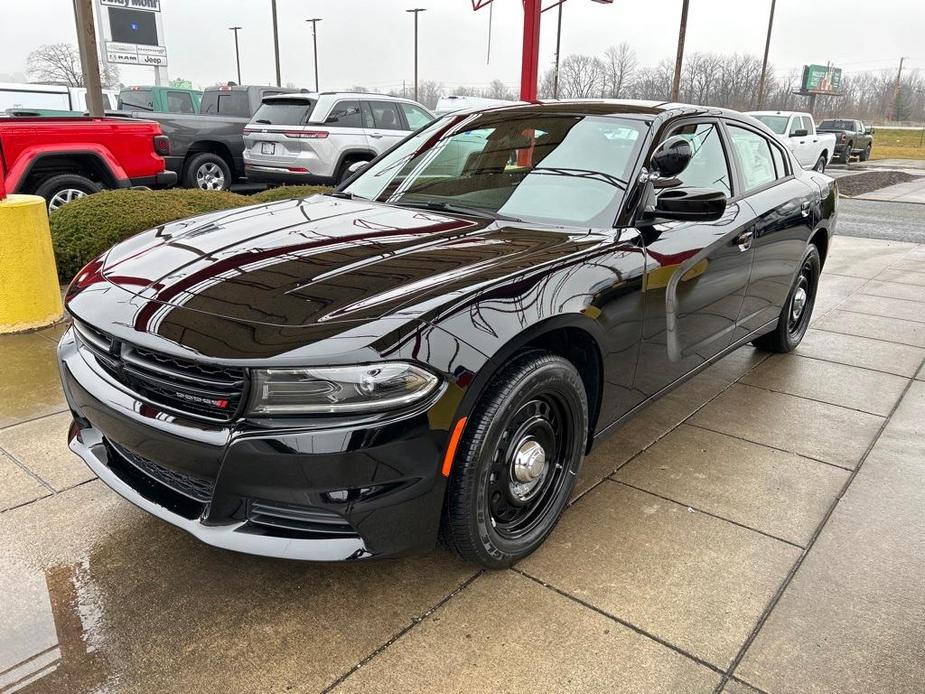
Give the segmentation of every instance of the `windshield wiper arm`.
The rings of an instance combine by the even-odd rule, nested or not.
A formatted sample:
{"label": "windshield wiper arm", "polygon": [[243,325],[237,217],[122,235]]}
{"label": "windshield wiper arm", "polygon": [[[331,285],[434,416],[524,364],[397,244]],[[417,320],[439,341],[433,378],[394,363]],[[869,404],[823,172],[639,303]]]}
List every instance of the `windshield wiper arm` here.
{"label": "windshield wiper arm", "polygon": [[323,193],[323,195],[342,199],[346,199],[355,200],[353,199],[367,200],[367,199],[349,192],[336,190],[333,190]]}
{"label": "windshield wiper arm", "polygon": [[442,201],[429,200],[427,201],[397,201],[392,204],[404,207],[420,208],[430,210],[448,212],[453,212],[497,220],[506,221],[522,222],[523,220],[482,208],[459,205],[454,203]]}

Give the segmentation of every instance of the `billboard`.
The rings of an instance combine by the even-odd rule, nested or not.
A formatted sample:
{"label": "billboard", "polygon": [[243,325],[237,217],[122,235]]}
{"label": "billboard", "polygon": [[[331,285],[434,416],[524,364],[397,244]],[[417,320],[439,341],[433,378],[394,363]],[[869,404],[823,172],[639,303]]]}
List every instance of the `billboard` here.
{"label": "billboard", "polygon": [[164,45],[161,15],[161,0],[98,0],[98,7],[104,38],[104,59],[108,63],[167,67],[167,51]]}
{"label": "billboard", "polygon": [[830,95],[836,95],[841,94],[842,70],[831,66],[813,64],[804,66],[801,84],[801,91],[809,94]]}

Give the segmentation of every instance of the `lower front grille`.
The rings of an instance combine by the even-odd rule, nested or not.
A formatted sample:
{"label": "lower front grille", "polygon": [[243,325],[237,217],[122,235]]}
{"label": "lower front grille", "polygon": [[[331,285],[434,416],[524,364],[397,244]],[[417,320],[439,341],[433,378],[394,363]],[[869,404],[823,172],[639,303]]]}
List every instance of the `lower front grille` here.
{"label": "lower front grille", "polygon": [[207,503],[211,500],[214,490],[214,481],[198,477],[169,468],[137,455],[121,446],[111,443],[112,447],[126,460],[139,470],[160,483],[178,493],[200,503]]}
{"label": "lower front grille", "polygon": [[247,519],[252,526],[258,526],[271,534],[277,534],[281,531],[316,537],[356,537],[357,533],[345,518],[336,513],[320,508],[251,500],[248,506]]}

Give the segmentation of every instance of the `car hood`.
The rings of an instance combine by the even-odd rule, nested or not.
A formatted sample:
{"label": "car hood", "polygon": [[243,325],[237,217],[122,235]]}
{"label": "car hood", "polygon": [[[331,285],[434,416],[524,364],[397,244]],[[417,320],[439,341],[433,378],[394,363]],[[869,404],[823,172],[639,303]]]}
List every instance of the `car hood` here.
{"label": "car hood", "polygon": [[385,317],[426,318],[427,312],[505,276],[518,273],[558,257],[574,235],[552,227],[487,220],[362,201],[317,196],[212,214],[168,224],[132,238],[112,248],[100,269],[100,278],[136,295],[142,304],[136,323],[171,306],[229,319],[287,327],[300,327],[343,321],[369,321]]}

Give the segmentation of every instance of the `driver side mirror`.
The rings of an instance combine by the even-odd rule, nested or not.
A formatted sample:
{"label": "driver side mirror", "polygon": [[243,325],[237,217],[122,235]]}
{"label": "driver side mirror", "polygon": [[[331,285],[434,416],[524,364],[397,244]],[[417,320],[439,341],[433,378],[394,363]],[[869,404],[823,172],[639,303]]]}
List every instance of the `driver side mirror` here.
{"label": "driver side mirror", "polygon": [[791,131],[790,136],[793,137],[804,137],[808,135],[808,131],[805,129],[796,129]]}
{"label": "driver side mirror", "polygon": [[867,127],[865,130],[865,134],[868,135],[873,135],[875,131],[873,127]]}
{"label": "driver side mirror", "polygon": [[650,158],[650,165],[654,172],[660,178],[673,178],[685,170],[693,156],[693,151],[689,141],[681,136],[676,135],[668,138],[657,147]]}

